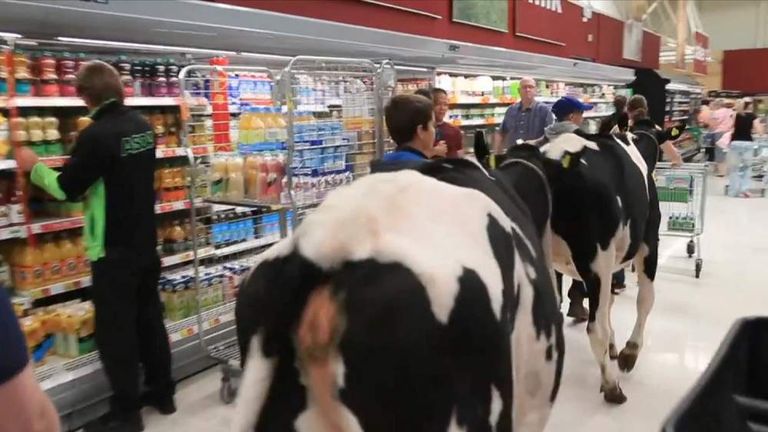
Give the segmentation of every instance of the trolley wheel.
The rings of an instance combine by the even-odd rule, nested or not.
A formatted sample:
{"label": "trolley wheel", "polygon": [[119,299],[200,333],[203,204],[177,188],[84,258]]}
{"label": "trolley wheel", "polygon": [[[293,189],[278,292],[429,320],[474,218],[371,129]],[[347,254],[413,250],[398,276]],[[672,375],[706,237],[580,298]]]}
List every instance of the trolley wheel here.
{"label": "trolley wheel", "polygon": [[225,404],[231,404],[235,399],[236,394],[236,390],[233,385],[231,380],[222,379],[220,390],[220,400]]}
{"label": "trolley wheel", "polygon": [[703,261],[701,258],[697,258],[695,264],[695,278],[698,279],[700,278],[701,270],[702,272]]}
{"label": "trolley wheel", "polygon": [[696,247],[694,242],[693,240],[689,240],[688,244],[687,242],[686,251],[689,258],[690,258],[694,255],[696,251]]}

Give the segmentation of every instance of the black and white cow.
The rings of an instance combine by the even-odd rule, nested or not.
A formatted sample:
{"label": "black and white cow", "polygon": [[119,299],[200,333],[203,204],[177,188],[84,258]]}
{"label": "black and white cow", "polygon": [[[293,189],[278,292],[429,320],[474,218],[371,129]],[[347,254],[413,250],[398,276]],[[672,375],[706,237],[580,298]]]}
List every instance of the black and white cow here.
{"label": "black and white cow", "polygon": [[[532,166],[546,177],[552,193],[552,260],[556,270],[575,279],[584,281],[588,293],[589,315],[587,327],[591,348],[600,368],[602,378],[601,389],[607,402],[620,404],[627,400],[608,361],[617,358],[619,369],[627,372],[633,369],[642,346],[645,323],[654,301],[654,285],[658,254],[658,231],[660,218],[656,188],[647,166],[657,158],[658,146],[634,146],[634,135],[588,135],[578,132],[560,135],[540,152],[531,146],[521,146],[510,151],[509,159],[499,171],[530,171]],[[610,287],[613,271],[635,264],[638,276],[637,319],[632,333],[623,350],[617,354],[610,317],[612,298]],[[520,181],[511,187],[520,188]]]}
{"label": "black and white cow", "polygon": [[[236,311],[238,337],[246,364],[236,408],[236,431],[374,431],[542,431],[558,391],[564,355],[561,314],[539,236],[521,200],[475,165],[465,161],[428,162],[419,169],[370,175],[335,191],[289,237],[265,252],[240,290]],[[330,345],[319,353],[303,354],[302,340],[313,339],[312,332],[332,334]],[[308,326],[305,321],[325,315]]]}

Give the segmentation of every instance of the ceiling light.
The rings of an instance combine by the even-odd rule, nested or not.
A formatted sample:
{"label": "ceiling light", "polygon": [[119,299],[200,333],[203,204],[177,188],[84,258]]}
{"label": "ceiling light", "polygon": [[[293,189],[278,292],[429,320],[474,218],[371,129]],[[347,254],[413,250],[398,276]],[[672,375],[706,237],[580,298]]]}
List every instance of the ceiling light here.
{"label": "ceiling light", "polygon": [[16,40],[15,43],[16,45],[20,45],[35,46],[39,45],[38,42],[33,41],[29,40],[25,40],[21,39],[22,40]]}
{"label": "ceiling light", "polygon": [[128,49],[158,50],[163,51],[168,51],[186,53],[197,53],[219,55],[236,55],[237,53],[233,51],[206,49],[187,47],[160,45],[146,44],[126,42],[110,41],[87,39],[64,37],[57,37],[56,39],[63,42],[85,45],[98,46],[107,46]]}
{"label": "ceiling light", "polygon": [[4,32],[0,32],[0,38],[13,39],[21,38],[22,37],[20,34],[14,33]]}
{"label": "ceiling light", "polygon": [[399,70],[418,71],[424,72],[428,72],[431,70],[430,69],[422,67],[403,66],[399,65],[394,65],[395,69]]}

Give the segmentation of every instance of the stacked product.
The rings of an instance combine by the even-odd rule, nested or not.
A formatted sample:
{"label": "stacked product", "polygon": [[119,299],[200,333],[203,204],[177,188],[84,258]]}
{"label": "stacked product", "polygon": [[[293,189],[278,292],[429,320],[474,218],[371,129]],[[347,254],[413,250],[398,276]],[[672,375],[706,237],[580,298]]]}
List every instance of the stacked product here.
{"label": "stacked product", "polygon": [[34,362],[38,364],[45,363],[48,356],[55,355],[66,358],[75,358],[95,351],[94,333],[95,329],[95,317],[93,304],[89,301],[73,301],[52,306],[21,311],[23,315],[19,317],[19,322],[26,341],[29,352]]}
{"label": "stacked product", "polygon": [[82,278],[90,274],[90,264],[85,255],[85,251],[81,235],[73,232],[56,235],[43,236],[38,244],[32,245],[23,240],[11,244],[7,243],[3,254],[5,262],[9,263],[13,277],[13,287],[18,294],[50,285]]}

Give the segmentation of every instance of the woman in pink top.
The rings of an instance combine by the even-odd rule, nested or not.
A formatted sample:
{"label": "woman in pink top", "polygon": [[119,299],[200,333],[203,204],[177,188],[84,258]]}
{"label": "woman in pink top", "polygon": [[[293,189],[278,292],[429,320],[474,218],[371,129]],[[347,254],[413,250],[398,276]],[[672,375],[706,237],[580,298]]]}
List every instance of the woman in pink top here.
{"label": "woman in pink top", "polygon": [[733,128],[734,116],[734,111],[726,106],[724,99],[717,99],[711,104],[708,123],[710,132],[716,148],[715,152],[716,174],[721,177],[725,175],[725,159],[728,149],[730,141],[730,134]]}

